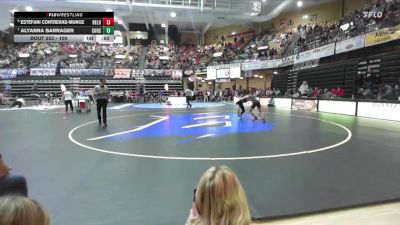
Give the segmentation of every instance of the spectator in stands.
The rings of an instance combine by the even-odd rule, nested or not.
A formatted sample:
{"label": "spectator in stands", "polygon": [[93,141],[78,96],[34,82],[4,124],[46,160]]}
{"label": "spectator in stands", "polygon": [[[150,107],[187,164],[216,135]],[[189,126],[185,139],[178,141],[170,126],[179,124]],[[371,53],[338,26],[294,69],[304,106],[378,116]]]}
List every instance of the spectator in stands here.
{"label": "spectator in stands", "polygon": [[308,81],[303,81],[303,82],[299,89],[299,92],[301,96],[308,96],[309,88],[307,82]]}
{"label": "spectator in stands", "polygon": [[378,99],[391,100],[395,99],[394,98],[392,88],[390,85],[386,84],[380,84],[378,90]]}
{"label": "spectator in stands", "polygon": [[331,93],[332,93],[334,98],[342,98],[345,96],[345,92],[344,89],[343,89],[339,86],[336,87],[338,88],[332,88]]}
{"label": "spectator in stands", "polygon": [[395,84],[393,92],[394,92],[394,98],[395,100],[399,100],[400,102],[400,86],[397,82],[397,84]]}
{"label": "spectator in stands", "polygon": [[7,84],[5,88],[5,91],[8,97],[11,97],[12,87],[10,84]]}
{"label": "spectator in stands", "polygon": [[273,90],[274,96],[278,96],[281,95],[281,91],[277,88],[273,88]]}
{"label": "spectator in stands", "polygon": [[371,89],[365,89],[363,93],[363,98],[366,99],[376,99],[376,96]]}
{"label": "spectator in stands", "polygon": [[0,105],[3,105],[4,96],[0,91]]}
{"label": "spectator in stands", "polygon": [[0,198],[0,224],[3,225],[51,225],[50,215],[45,211],[39,203],[34,200],[25,197],[19,196],[6,196]]}
{"label": "spectator in stands", "polygon": [[215,166],[210,168],[203,174],[195,191],[194,200],[187,223],[187,225],[226,225],[230,224],[239,225],[250,225],[251,219],[249,209],[245,192],[239,180],[233,171],[226,166]]}
{"label": "spectator in stands", "polygon": [[320,96],[320,91],[318,87],[315,87],[312,92],[311,96],[317,98]]}
{"label": "spectator in stands", "polygon": [[39,89],[38,91],[38,86],[36,82],[32,87],[32,90],[33,94],[38,94],[38,93]]}
{"label": "spectator in stands", "polygon": [[[20,195],[27,196],[28,194],[27,182],[23,176],[15,175],[10,174],[11,169],[4,161],[0,153],[0,196],[9,195],[11,194],[16,195],[14,194]],[[4,215],[2,214],[0,213],[0,215]]]}
{"label": "spectator in stands", "polygon": [[284,95],[284,97],[292,97],[292,94],[290,89],[287,89]]}
{"label": "spectator in stands", "polygon": [[371,76],[371,80],[373,88],[374,89],[378,89],[379,86],[382,82],[380,75],[381,74],[376,73],[372,73]]}
{"label": "spectator in stands", "polygon": [[331,92],[326,88],[325,87],[323,95],[321,97],[325,99],[330,99],[334,97],[332,96],[334,96],[332,92]]}

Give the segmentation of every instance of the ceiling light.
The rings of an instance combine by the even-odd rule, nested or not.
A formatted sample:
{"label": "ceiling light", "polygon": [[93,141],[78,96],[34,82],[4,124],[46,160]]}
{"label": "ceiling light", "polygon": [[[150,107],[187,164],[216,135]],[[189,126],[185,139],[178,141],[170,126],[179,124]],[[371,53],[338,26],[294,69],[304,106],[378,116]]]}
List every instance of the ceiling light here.
{"label": "ceiling light", "polygon": [[26,6],[25,9],[27,11],[33,11],[33,8],[30,6]]}
{"label": "ceiling light", "polygon": [[113,10],[111,9],[106,9],[106,12],[113,12]]}
{"label": "ceiling light", "polygon": [[274,71],[273,74],[276,75],[279,73],[276,71]]}
{"label": "ceiling light", "polygon": [[258,75],[254,75],[254,77],[258,78],[260,76]]}
{"label": "ceiling light", "polygon": [[302,7],[303,6],[303,2],[302,1],[298,1],[297,4],[298,7]]}
{"label": "ceiling light", "polygon": [[174,12],[171,12],[170,15],[170,16],[174,18],[178,15]]}
{"label": "ceiling light", "polygon": [[259,76],[259,78],[263,79],[265,77],[263,76]]}
{"label": "ceiling light", "polygon": [[140,31],[136,31],[136,33],[140,34],[141,32]]}
{"label": "ceiling light", "polygon": [[305,15],[303,15],[303,19],[308,19],[309,17],[307,14]]}
{"label": "ceiling light", "polygon": [[262,0],[263,3],[266,3],[268,1],[266,0]]}
{"label": "ceiling light", "polygon": [[213,84],[211,83],[213,82],[208,82],[209,85]]}
{"label": "ceiling light", "polygon": [[167,24],[163,23],[162,22],[161,27],[165,28],[167,26],[165,25]]}

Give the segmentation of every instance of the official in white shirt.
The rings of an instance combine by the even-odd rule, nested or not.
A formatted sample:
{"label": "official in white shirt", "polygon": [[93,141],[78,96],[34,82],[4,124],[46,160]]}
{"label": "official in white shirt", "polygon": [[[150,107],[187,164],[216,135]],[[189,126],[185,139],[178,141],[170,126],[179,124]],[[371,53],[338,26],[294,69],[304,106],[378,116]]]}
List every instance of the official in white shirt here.
{"label": "official in white shirt", "polygon": [[63,98],[65,106],[65,111],[68,112],[68,105],[70,105],[70,108],[73,113],[73,103],[72,105],[73,96],[72,92],[71,92],[67,89],[65,89],[67,90],[63,92],[62,100]]}

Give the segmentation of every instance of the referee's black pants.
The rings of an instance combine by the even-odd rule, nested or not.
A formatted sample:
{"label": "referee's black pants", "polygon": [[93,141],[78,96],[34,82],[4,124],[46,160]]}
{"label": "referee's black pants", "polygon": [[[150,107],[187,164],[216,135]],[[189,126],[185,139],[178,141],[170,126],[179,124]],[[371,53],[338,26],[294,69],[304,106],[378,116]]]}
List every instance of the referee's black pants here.
{"label": "referee's black pants", "polygon": [[68,104],[70,106],[71,110],[72,111],[73,111],[73,107],[72,100],[66,100],[64,101],[65,105],[65,111],[68,112]]}
{"label": "referee's black pants", "polygon": [[[97,106],[97,114],[99,123],[101,124],[101,121],[103,121],[103,124],[107,124],[107,114],[106,110],[108,102],[108,100],[106,99],[98,99],[96,100]],[[101,116],[101,110],[102,111],[103,119]]]}
{"label": "referee's black pants", "polygon": [[186,96],[186,99],[187,107],[190,107],[191,109],[192,105],[190,104],[191,98],[191,96]]}

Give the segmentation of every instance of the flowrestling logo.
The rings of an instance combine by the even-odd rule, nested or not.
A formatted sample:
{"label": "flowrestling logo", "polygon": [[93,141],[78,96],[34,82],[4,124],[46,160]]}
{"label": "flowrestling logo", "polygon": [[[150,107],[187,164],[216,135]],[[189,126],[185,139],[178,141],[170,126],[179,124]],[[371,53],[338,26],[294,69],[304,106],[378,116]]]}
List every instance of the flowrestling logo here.
{"label": "flowrestling logo", "polygon": [[180,115],[158,116],[150,116],[151,122],[139,126],[133,129],[112,133],[103,136],[86,139],[89,141],[93,141],[105,139],[122,139],[120,140],[147,138],[151,137],[155,138],[168,137],[182,137],[176,144],[184,143],[198,140],[208,138],[226,136],[231,134],[265,132],[271,131],[275,125],[270,123],[264,123],[260,121],[253,121],[249,118],[238,119],[236,113],[213,113],[211,114],[188,114]]}
{"label": "flowrestling logo", "polygon": [[367,19],[374,18],[379,19],[383,17],[383,12],[376,12],[370,11],[361,12],[363,13],[363,18]]}

